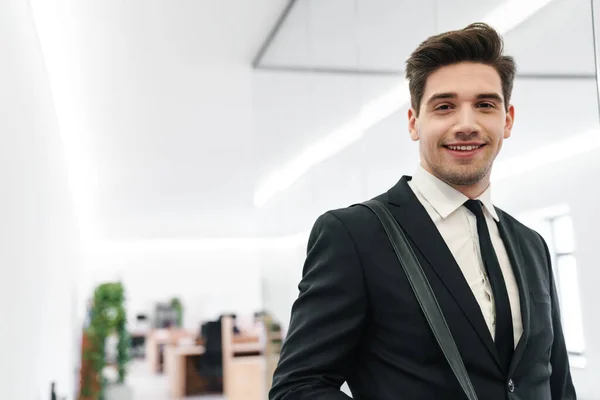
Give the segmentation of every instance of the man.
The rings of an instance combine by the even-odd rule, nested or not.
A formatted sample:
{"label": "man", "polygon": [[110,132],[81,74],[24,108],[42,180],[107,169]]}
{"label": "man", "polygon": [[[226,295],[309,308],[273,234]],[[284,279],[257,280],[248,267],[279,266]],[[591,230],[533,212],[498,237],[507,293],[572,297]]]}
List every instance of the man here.
{"label": "man", "polygon": [[[490,189],[491,166],[512,129],[515,112],[510,99],[516,68],[513,58],[503,55],[503,40],[491,27],[480,23],[432,37],[423,42],[408,59],[406,73],[412,98],[407,122],[411,137],[420,144],[420,165],[414,177],[404,176],[396,186],[376,198],[386,205],[405,232],[438,300],[479,399],[560,400],[575,399],[548,249],[542,237],[492,205]],[[355,399],[396,400],[466,399],[427,323],[404,272],[377,217],[364,207],[355,206],[325,213],[316,222],[310,236],[299,296],[293,307],[288,336],[284,344],[270,394],[270,400],[342,400],[348,398],[339,388],[346,381]]]}

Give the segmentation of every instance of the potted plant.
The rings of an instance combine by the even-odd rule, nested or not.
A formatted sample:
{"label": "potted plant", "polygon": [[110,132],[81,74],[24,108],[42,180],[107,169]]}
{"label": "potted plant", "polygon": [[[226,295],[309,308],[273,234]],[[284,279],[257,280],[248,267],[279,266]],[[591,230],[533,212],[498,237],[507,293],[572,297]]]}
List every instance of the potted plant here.
{"label": "potted plant", "polygon": [[[105,283],[96,288],[90,312],[89,324],[84,332],[83,343],[83,356],[81,374],[81,386],[79,400],[126,400],[132,398],[131,391],[125,387],[126,367],[129,360],[129,338],[127,333],[124,289],[122,283]],[[118,341],[115,361],[117,373],[117,377],[114,382],[110,382],[105,378],[106,356],[106,346],[107,338],[113,334],[117,336]]]}

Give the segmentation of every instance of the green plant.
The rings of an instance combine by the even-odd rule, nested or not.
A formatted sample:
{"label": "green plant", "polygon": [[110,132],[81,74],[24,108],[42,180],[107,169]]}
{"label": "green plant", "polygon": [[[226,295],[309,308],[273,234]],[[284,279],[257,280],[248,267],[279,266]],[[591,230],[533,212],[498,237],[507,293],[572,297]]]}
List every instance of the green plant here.
{"label": "green plant", "polygon": [[178,327],[182,327],[183,323],[183,306],[180,300],[180,299],[175,297],[171,299],[170,304],[173,309],[177,312],[177,325]]}
{"label": "green plant", "polygon": [[81,396],[87,399],[102,400],[105,383],[102,373],[105,366],[105,343],[108,336],[114,333],[118,335],[117,355],[118,383],[124,383],[126,374],[126,366],[129,360],[128,350],[129,346],[129,339],[126,328],[126,313],[124,304],[125,298],[123,284],[118,283],[106,283],[97,287],[94,293],[89,325],[85,331],[91,344],[84,350],[83,359],[90,361],[91,367],[82,378]]}

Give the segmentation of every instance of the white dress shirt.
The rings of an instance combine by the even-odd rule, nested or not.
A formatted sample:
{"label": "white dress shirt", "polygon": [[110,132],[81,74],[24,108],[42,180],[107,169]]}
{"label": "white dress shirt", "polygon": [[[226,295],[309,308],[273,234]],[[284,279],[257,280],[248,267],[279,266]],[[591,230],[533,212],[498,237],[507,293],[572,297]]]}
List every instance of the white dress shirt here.
{"label": "white dress shirt", "polygon": [[[480,307],[493,339],[495,335],[495,323],[496,319],[493,294],[486,272],[481,254],[475,216],[463,205],[469,198],[460,192],[419,166],[409,185],[433,221],[458,264]],[[489,188],[477,199],[483,203],[484,213],[492,241],[504,278],[508,293],[512,316],[515,348],[523,332],[518,288],[508,255],[496,223],[499,219],[491,200],[491,189]]]}

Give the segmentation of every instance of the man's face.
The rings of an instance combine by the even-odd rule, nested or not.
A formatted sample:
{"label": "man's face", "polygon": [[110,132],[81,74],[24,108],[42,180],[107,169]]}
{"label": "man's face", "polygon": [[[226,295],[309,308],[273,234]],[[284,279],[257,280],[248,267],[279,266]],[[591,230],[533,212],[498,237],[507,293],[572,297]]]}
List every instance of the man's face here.
{"label": "man's face", "polygon": [[420,113],[418,118],[414,109],[409,110],[409,128],[412,139],[420,142],[421,165],[431,173],[452,186],[472,186],[489,180],[492,164],[500,150],[504,139],[510,137],[514,116],[514,107],[510,106],[507,113],[504,103],[501,78],[493,67],[478,63],[459,63],[438,69],[428,77],[420,107]]}

